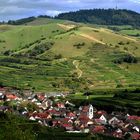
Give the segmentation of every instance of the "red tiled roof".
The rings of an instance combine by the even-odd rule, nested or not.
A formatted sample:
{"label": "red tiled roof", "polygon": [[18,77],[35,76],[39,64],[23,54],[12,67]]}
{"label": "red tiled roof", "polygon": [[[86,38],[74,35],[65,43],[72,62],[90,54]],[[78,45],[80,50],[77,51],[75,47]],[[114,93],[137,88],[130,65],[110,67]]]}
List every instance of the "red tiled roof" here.
{"label": "red tiled roof", "polygon": [[87,123],[90,119],[86,116],[79,116],[79,120],[83,123]]}
{"label": "red tiled roof", "polygon": [[6,94],[6,97],[9,99],[13,100],[17,98],[17,96],[13,94]]}
{"label": "red tiled roof", "polygon": [[102,120],[100,119],[95,119],[96,123],[101,123]]}
{"label": "red tiled roof", "polygon": [[57,112],[57,111],[53,109],[51,110],[47,110],[48,113],[52,113],[53,114]]}
{"label": "red tiled roof", "polygon": [[128,116],[128,119],[131,120],[140,120],[140,117],[138,116]]}
{"label": "red tiled roof", "polygon": [[45,112],[47,112],[54,115],[60,115],[62,113],[57,111],[53,109],[52,110],[48,110]]}
{"label": "red tiled roof", "polygon": [[107,114],[106,111],[98,111],[97,113],[98,115],[102,115]]}
{"label": "red tiled roof", "polygon": [[68,127],[72,127],[72,125],[70,124],[62,124],[62,127],[67,128]]}
{"label": "red tiled roof", "polygon": [[67,117],[73,117],[77,116],[73,113],[71,112],[67,114]]}
{"label": "red tiled roof", "polygon": [[69,118],[65,118],[62,120],[68,122],[70,119]]}
{"label": "red tiled roof", "polygon": [[45,96],[43,95],[38,95],[38,99],[40,100],[44,100],[45,98]]}
{"label": "red tiled roof", "polygon": [[89,108],[88,106],[83,106],[82,112],[86,112],[90,109]]}
{"label": "red tiled roof", "polygon": [[140,140],[140,134],[138,133],[133,133],[131,136],[132,140]]}
{"label": "red tiled roof", "polygon": [[80,118],[78,119],[83,120],[88,120],[90,119],[86,116],[82,115],[78,117]]}
{"label": "red tiled roof", "polygon": [[5,91],[5,88],[0,87],[0,91]]}
{"label": "red tiled roof", "polygon": [[119,132],[114,132],[113,135],[115,137],[122,138],[123,136],[123,134],[121,132],[117,133]]}
{"label": "red tiled roof", "polygon": [[60,108],[62,108],[66,106],[62,103],[57,103],[57,106]]}
{"label": "red tiled roof", "polygon": [[48,114],[46,113],[35,113],[31,115],[34,117],[38,117],[44,119],[48,117]]}
{"label": "red tiled roof", "polygon": [[103,133],[106,128],[103,126],[95,126],[95,128],[93,128],[93,132],[96,133]]}

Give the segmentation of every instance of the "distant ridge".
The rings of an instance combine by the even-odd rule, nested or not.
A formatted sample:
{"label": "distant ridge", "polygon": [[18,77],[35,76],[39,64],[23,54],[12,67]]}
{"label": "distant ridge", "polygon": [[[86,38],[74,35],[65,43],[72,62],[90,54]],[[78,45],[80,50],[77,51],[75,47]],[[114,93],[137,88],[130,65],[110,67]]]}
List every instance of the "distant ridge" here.
{"label": "distant ridge", "polygon": [[36,17],[33,17],[35,16],[20,19],[16,20],[10,20],[7,22],[1,22],[0,24],[20,25],[21,25],[37,20],[38,18],[57,19],[70,20],[70,21],[86,23],[94,24],[105,25],[131,25],[136,27],[140,27],[140,13],[138,13],[134,11],[123,9],[90,9],[88,10],[81,10],[73,12],[63,13],[62,13],[55,17],[51,17],[46,15],[40,15]]}
{"label": "distant ridge", "polygon": [[7,22],[2,21],[4,22],[1,22],[1,24],[17,25],[21,25],[34,21],[39,18],[46,18],[50,19],[52,17],[45,15],[40,15],[37,17],[33,16],[31,17],[23,18],[16,20],[10,20]]}
{"label": "distant ridge", "polygon": [[61,19],[69,20],[77,22],[89,23],[93,24],[108,25],[125,25],[140,26],[140,14],[136,12],[130,10],[120,9],[92,9],[88,10],[81,10],[74,12],[63,13],[59,14],[56,18]]}

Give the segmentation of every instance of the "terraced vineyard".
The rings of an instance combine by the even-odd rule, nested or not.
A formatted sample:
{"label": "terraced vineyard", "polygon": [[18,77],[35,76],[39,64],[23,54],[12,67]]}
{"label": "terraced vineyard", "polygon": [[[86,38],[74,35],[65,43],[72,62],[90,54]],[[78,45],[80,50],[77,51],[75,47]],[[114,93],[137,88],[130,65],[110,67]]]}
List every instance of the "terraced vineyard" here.
{"label": "terraced vineyard", "polygon": [[117,87],[138,87],[140,84],[140,62],[139,64],[140,56],[140,42],[139,38],[125,35],[121,33],[120,34],[108,29],[97,26],[92,27],[84,24],[76,23],[68,21],[60,20],[56,20],[39,18],[34,21],[26,24],[27,25],[14,26],[4,25],[0,25],[0,56],[0,84],[2,85],[23,88],[27,88],[34,89],[40,91],[44,91],[48,90],[51,91],[62,90],[67,91],[90,89]]}

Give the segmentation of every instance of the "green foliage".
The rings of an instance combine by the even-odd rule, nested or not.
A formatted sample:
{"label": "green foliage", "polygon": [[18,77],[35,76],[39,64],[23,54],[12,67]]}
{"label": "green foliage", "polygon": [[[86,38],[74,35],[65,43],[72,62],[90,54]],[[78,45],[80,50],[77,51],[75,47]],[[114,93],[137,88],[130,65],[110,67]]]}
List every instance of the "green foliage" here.
{"label": "green foliage", "polygon": [[0,43],[5,43],[7,41],[3,40],[0,40]]}
{"label": "green foliage", "polygon": [[11,57],[5,57],[1,59],[0,58],[0,62],[4,62],[15,63],[20,63],[21,62],[19,58]]}
{"label": "green foliage", "polygon": [[72,46],[76,47],[78,49],[83,48],[81,47],[85,46],[85,42],[81,42],[83,43],[77,43]]}
{"label": "green foliage", "polygon": [[26,121],[28,120],[22,118],[15,115],[13,115],[9,113],[7,114],[0,112],[0,128],[1,126],[0,133],[0,139],[3,140],[31,140],[29,139],[35,140],[35,137],[34,124],[31,123],[33,122]]}
{"label": "green foliage", "polygon": [[121,41],[117,44],[121,45],[125,45],[126,44],[122,41]]}
{"label": "green foliage", "polygon": [[62,57],[62,55],[61,54],[57,54],[53,57],[56,59],[61,59]]}
{"label": "green foliage", "polygon": [[114,98],[115,96],[115,98],[126,99],[135,101],[139,101],[140,99],[140,89],[137,94],[137,92],[131,93],[127,92],[122,94],[121,93],[115,94]]}
{"label": "green foliage", "polygon": [[129,54],[123,56],[122,57],[115,60],[114,59],[114,63],[118,64],[125,63],[123,62],[128,63],[137,63],[138,62],[137,58],[136,58],[133,56]]}
{"label": "green foliage", "polygon": [[[41,43],[36,45],[31,49],[30,49],[26,52],[17,54],[17,56],[21,56],[19,55],[23,56],[30,57],[35,57],[42,54],[47,51],[51,49],[54,44],[54,42],[50,42],[42,43],[38,42],[39,43]],[[27,48],[32,45],[35,43],[33,43],[31,44],[30,42],[30,44],[25,46]],[[35,44],[36,43],[37,43],[36,41]]]}
{"label": "green foliage", "polygon": [[0,87],[3,87],[4,86],[3,82],[0,81]]}
{"label": "green foliage", "polygon": [[21,25],[35,20],[37,18],[33,17],[30,17],[21,19],[15,21],[11,20],[8,21],[8,24],[13,25]]}
{"label": "green foliage", "polygon": [[[48,43],[43,43],[35,46],[30,52],[29,50],[29,56],[36,56],[43,53],[51,48],[54,43],[50,42],[46,42]],[[27,51],[27,53],[28,53],[28,52]]]}
{"label": "green foliage", "polygon": [[7,56],[8,56],[12,54],[14,52],[10,50],[6,50],[6,51],[2,53]]}
{"label": "green foliage", "polygon": [[[123,10],[107,9],[109,10],[101,9],[94,9],[92,10],[82,10],[74,12],[65,13],[59,14],[56,18],[62,19],[69,20],[77,22],[81,22],[88,23],[104,25],[125,25],[140,26],[140,14],[137,13],[129,10]],[[114,29],[118,31],[118,29],[116,28],[112,28]]]}
{"label": "green foliage", "polygon": [[[117,81],[120,81],[121,86],[126,87],[136,87],[140,85],[139,64],[139,43],[138,39],[117,34],[107,29],[103,28],[98,28],[98,26],[92,25],[75,23],[70,21],[67,21],[43,18],[38,18],[33,21],[27,24],[28,26],[18,26],[0,25],[0,31],[2,31],[0,35],[0,39],[7,41],[4,43],[0,43],[0,52],[2,56],[0,58],[0,81],[6,86],[16,87],[24,89],[30,89],[35,86],[35,90],[61,91],[63,90],[74,91],[83,91],[87,87],[91,90],[95,88],[107,88],[111,87],[116,88],[118,85]],[[127,57],[123,57],[131,54],[136,58],[138,62],[134,64],[135,59]],[[114,61],[120,59],[122,62],[121,66],[114,64]],[[73,65],[74,60],[78,62],[77,66]],[[122,27],[122,26],[118,28],[133,28],[128,26]],[[120,45],[120,41],[124,43],[124,46]],[[127,72],[125,65],[129,65],[128,66]],[[123,49],[128,47],[127,51]],[[130,62],[126,64],[123,61]],[[105,43],[107,45],[102,45]]]}

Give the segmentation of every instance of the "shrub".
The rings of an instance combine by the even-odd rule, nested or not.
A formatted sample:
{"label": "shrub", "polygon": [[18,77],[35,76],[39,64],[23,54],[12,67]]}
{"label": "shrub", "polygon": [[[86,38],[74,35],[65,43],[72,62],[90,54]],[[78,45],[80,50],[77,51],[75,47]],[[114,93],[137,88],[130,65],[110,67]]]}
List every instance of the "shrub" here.
{"label": "shrub", "polygon": [[61,59],[62,57],[62,55],[60,54],[58,54],[53,57],[56,59]]}
{"label": "shrub", "polygon": [[84,46],[85,46],[85,42],[81,42],[83,43],[77,43],[72,46],[77,47],[75,48],[79,49]]}
{"label": "shrub", "polygon": [[126,55],[125,55],[113,61],[115,62],[113,63],[120,64],[124,62],[127,63],[137,63],[138,60],[133,56],[129,54],[128,54]]}
{"label": "shrub", "polygon": [[6,50],[3,54],[7,56],[11,55],[13,51],[9,50]]}
{"label": "shrub", "polygon": [[126,44],[122,41],[121,41],[117,44],[121,45],[125,45]]}
{"label": "shrub", "polygon": [[30,50],[24,55],[31,57],[33,57],[41,54],[44,53],[44,52],[50,50],[48,49],[52,49],[51,48],[54,44],[54,42],[45,42],[47,43],[42,43],[37,45],[31,50]]}

